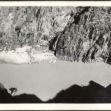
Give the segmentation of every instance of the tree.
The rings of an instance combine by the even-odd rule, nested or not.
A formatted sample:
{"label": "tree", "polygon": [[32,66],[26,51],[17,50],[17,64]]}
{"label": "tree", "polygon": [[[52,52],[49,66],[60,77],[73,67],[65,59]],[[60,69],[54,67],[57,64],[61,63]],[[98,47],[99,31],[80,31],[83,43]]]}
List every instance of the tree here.
{"label": "tree", "polygon": [[8,90],[10,90],[11,95],[15,95],[16,91],[17,93],[17,88],[13,87],[12,87]]}

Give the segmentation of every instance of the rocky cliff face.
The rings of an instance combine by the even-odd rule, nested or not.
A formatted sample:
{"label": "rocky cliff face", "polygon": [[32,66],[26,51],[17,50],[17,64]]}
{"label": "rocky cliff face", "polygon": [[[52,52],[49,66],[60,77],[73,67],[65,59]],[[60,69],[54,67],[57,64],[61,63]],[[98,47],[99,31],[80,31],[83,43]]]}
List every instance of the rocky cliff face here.
{"label": "rocky cliff face", "polygon": [[111,62],[111,8],[109,7],[77,7],[76,10],[76,12],[71,14],[71,16],[66,26],[63,31],[58,34],[55,38],[50,41],[50,49],[54,51],[56,56],[61,59],[69,60],[74,61],[81,61],[85,62],[94,61],[100,61],[100,60],[110,64]]}
{"label": "rocky cliff face", "polygon": [[72,7],[0,7],[0,49],[3,50],[13,50],[18,47],[22,47],[25,45],[34,46],[39,45],[47,47],[48,45],[48,41],[53,38],[58,31],[62,31],[66,25],[68,20],[69,20],[70,13],[72,9],[76,9]]}
{"label": "rocky cliff face", "polygon": [[109,7],[0,7],[0,49],[1,51],[14,50],[18,48],[22,47],[26,45],[30,46],[33,48],[40,45],[41,49],[48,49],[54,51],[55,55],[59,58],[64,60],[77,61],[89,62],[90,61],[103,61],[110,64],[111,62],[111,8]]}

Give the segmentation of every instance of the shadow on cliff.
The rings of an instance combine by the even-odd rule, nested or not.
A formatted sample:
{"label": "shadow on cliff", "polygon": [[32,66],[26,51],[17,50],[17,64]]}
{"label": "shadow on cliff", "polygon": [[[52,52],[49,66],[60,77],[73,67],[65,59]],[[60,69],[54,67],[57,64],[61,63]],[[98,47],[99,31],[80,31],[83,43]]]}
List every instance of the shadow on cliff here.
{"label": "shadow on cliff", "polygon": [[24,94],[13,96],[9,93],[8,92],[5,88],[1,88],[0,91],[0,103],[111,103],[111,85],[107,86],[106,88],[93,81],[90,81],[88,86],[84,86],[74,85],[65,90],[60,91],[54,98],[49,100],[46,102],[41,101],[39,98],[34,95],[28,94]]}

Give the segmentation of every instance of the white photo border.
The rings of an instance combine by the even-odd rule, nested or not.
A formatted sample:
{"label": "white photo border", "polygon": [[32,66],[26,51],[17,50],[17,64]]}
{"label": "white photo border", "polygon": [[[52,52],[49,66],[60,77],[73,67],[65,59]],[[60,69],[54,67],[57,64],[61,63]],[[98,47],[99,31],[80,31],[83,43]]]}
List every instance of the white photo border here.
{"label": "white photo border", "polygon": [[[53,103],[47,104],[48,103],[42,104],[43,103],[39,104],[38,103],[36,104],[0,104],[0,110],[111,110],[111,105],[110,103],[100,104],[95,104],[97,103],[91,104],[74,104],[76,103],[72,104],[57,104],[59,103],[51,104]],[[67,6],[75,6],[73,7],[80,6],[99,6],[97,7],[101,6],[110,7],[111,5],[111,1],[7,1],[1,2],[0,0],[0,6],[56,6],[60,7]]]}

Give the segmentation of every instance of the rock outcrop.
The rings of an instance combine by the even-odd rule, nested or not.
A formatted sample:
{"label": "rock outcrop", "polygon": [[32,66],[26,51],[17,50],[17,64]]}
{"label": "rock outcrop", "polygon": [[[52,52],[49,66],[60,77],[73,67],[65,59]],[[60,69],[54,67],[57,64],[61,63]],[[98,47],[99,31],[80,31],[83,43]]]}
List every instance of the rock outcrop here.
{"label": "rock outcrop", "polygon": [[38,97],[33,94],[28,94],[26,93],[18,95],[12,95],[9,93],[8,93],[7,89],[2,87],[1,89],[0,87],[0,103],[111,103],[111,85],[110,85],[106,87],[102,86],[99,84],[93,81],[91,81],[90,80],[89,85],[85,86],[80,86],[75,84],[68,88],[64,90],[62,90],[53,98],[49,100],[44,102],[45,101],[40,100]]}
{"label": "rock outcrop", "polygon": [[89,62],[90,61],[103,61],[107,63],[111,64],[111,8],[109,7],[76,7],[76,12],[71,14],[71,16],[66,26],[63,31],[56,35],[50,42],[50,49],[54,51],[56,56],[59,58],[64,60],[77,61]]}
{"label": "rock outcrop", "polygon": [[28,94],[24,94],[13,96],[9,93],[5,87],[0,83],[0,103],[41,103],[42,102],[39,98],[34,95]]}
{"label": "rock outcrop", "polygon": [[[12,50],[16,50],[16,48],[19,48],[27,45],[32,47],[32,49],[40,50],[44,50],[47,49],[47,51],[52,50],[56,56],[60,59],[74,61],[81,61],[85,62],[98,61],[102,61],[111,64],[111,8],[109,7],[0,7],[0,50],[3,51]],[[39,45],[40,49],[38,47]]]}
{"label": "rock outcrop", "polygon": [[48,46],[48,41],[53,38],[58,31],[62,31],[67,23],[67,20],[68,22],[70,16],[71,10],[76,9],[72,7],[0,7],[0,50],[14,50],[18,47],[22,47],[25,45],[31,46],[33,47],[37,45],[39,45],[43,48]]}
{"label": "rock outcrop", "polygon": [[65,90],[60,91],[53,99],[48,101],[48,103],[110,103],[111,101],[111,87],[107,86],[109,87],[106,88],[93,81],[90,81],[89,85],[87,86],[81,86],[83,87],[76,85],[74,85],[69,88]]}

